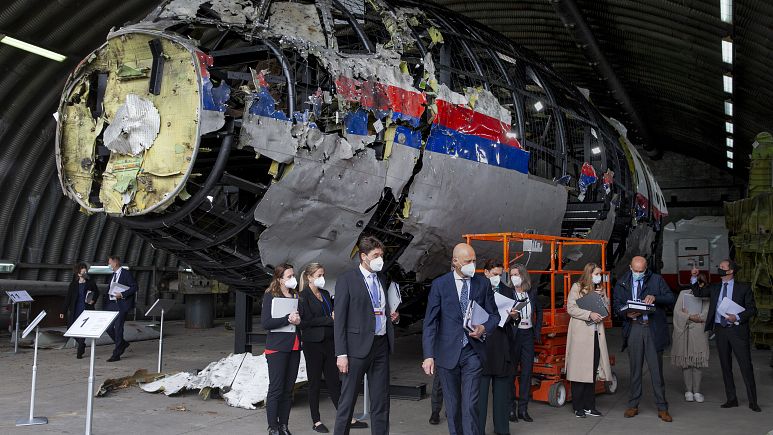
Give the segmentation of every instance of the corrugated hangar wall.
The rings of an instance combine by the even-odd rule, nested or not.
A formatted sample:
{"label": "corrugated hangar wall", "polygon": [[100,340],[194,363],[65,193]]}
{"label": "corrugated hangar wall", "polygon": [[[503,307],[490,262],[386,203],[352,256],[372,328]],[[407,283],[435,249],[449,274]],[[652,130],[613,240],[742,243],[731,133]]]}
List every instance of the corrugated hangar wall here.
{"label": "corrugated hangar wall", "polygon": [[[79,260],[101,263],[111,252],[124,257],[127,264],[140,266],[177,267],[178,259],[154,248],[128,230],[100,216],[86,216],[62,196],[56,175],[53,149],[55,128],[54,113],[66,76],[84,56],[103,42],[110,28],[143,17],[158,4],[158,0],[59,0],[55,1],[9,0],[0,5],[0,31],[68,55],[68,60],[60,64],[0,44],[0,192],[0,260],[12,260],[19,263],[16,271],[3,279],[66,281],[70,275],[67,265]],[[656,147],[705,160],[720,169],[724,150],[721,38],[730,31],[736,46],[736,62],[734,66],[738,169],[744,170],[752,139],[758,132],[770,128],[771,109],[766,106],[773,96],[767,76],[773,63],[771,52],[773,3],[760,0],[735,1],[735,24],[729,27],[719,20],[719,1],[692,0],[670,1],[654,0],[579,0],[575,1],[643,119]],[[592,98],[606,114],[627,121],[627,116],[556,14],[555,3],[547,0],[484,1],[437,0],[437,2],[495,29],[541,56],[574,84],[590,89]],[[149,289],[152,272],[139,270],[137,274],[142,288]]]}

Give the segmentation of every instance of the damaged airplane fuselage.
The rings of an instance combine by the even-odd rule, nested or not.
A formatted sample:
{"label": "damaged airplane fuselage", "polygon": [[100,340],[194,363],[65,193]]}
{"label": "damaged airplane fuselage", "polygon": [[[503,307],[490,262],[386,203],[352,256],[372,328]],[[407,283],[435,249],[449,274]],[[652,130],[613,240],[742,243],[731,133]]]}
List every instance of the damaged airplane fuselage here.
{"label": "damaged airplane fuselage", "polygon": [[315,1],[171,0],[140,22],[111,32],[106,43],[82,61],[68,79],[59,108],[56,153],[63,192],[89,213],[106,213],[191,266],[194,270],[245,291],[262,291],[273,264],[288,261],[298,266],[314,261],[323,263],[330,278],[352,265],[353,247],[361,234],[374,234],[387,243],[387,267],[402,280],[420,282],[448,270],[450,249],[464,233],[515,231],[612,239],[623,255],[631,227],[644,220],[635,237],[651,232],[666,211],[657,183],[619,127],[611,125],[579,91],[558,78],[548,65],[495,32],[434,5],[405,0],[319,0]]}

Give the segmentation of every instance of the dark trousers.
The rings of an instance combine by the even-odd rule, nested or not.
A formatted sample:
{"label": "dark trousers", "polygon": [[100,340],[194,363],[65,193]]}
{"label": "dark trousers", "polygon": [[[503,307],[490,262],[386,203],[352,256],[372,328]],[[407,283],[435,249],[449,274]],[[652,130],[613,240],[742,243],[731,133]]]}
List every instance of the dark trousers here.
{"label": "dark trousers", "polygon": [[480,380],[482,369],[481,361],[471,345],[467,344],[462,350],[458,364],[452,369],[437,367],[437,373],[440,375],[449,430],[450,435],[479,435],[478,422],[478,407]]}
{"label": "dark trousers", "polygon": [[652,328],[647,325],[643,325],[638,322],[633,322],[628,340],[628,348],[631,379],[631,388],[628,407],[633,408],[638,407],[642,394],[642,386],[643,364],[646,359],[658,411],[668,410],[662,373],[662,354],[656,351]]}
{"label": "dark trousers", "polygon": [[300,351],[292,351],[290,352],[277,352],[266,355],[269,375],[269,386],[266,401],[266,409],[268,424],[269,428],[278,428],[279,425],[288,424],[291,405],[292,393],[297,376],[300,360]]}
{"label": "dark trousers", "polygon": [[750,341],[748,329],[736,326],[726,327],[716,324],[714,329],[716,337],[716,341],[721,369],[725,386],[727,401],[737,400],[737,398],[732,370],[732,354],[734,354],[739,367],[746,387],[747,397],[750,403],[757,403],[756,387],[753,370],[750,347]]}
{"label": "dark trousers", "polygon": [[[576,411],[595,410],[595,382],[588,383],[571,381],[571,385],[573,409]],[[598,337],[598,332],[596,332],[594,338],[594,354],[593,379],[595,379],[600,359],[600,351]]]}
{"label": "dark trousers", "polygon": [[358,394],[359,386],[363,380],[364,375],[367,374],[370,403],[371,423],[371,434],[376,435],[387,435],[389,431],[389,409],[390,405],[389,392],[389,344],[386,336],[375,336],[371,349],[367,357],[361,358],[348,357],[349,367],[349,373],[342,376],[341,394],[338,406],[334,431],[334,435],[349,435],[350,426]]}
{"label": "dark trousers", "polygon": [[515,344],[512,350],[513,363],[520,367],[519,382],[519,394],[517,400],[517,411],[519,415],[527,411],[529,401],[531,393],[531,382],[535,350],[534,347],[534,328],[523,330],[517,330],[515,337]]}
{"label": "dark trousers", "polygon": [[329,395],[336,409],[339,402],[341,387],[334,349],[334,343],[332,339],[326,339],[321,342],[303,342],[303,348],[308,376],[308,385],[309,405],[313,424],[321,421],[319,409],[319,405],[321,381],[323,373]]}
{"label": "dark trousers", "polygon": [[489,386],[492,385],[492,408],[494,427],[496,434],[509,434],[509,413],[512,400],[513,382],[514,380],[512,376],[490,376],[482,375],[479,393],[478,420],[479,434],[485,434],[485,430],[487,417]]}
{"label": "dark trousers", "polygon": [[117,309],[117,305],[113,303],[108,307],[110,311],[118,311],[118,315],[112,324],[108,327],[107,332],[110,337],[114,342],[115,346],[113,351],[112,356],[116,357],[120,357],[124,350],[125,341],[124,338],[124,325],[126,317],[128,313]]}
{"label": "dark trousers", "polygon": [[431,409],[432,413],[437,413],[439,414],[442,408],[443,398],[442,383],[439,376],[437,372],[433,378],[433,382],[431,396]]}

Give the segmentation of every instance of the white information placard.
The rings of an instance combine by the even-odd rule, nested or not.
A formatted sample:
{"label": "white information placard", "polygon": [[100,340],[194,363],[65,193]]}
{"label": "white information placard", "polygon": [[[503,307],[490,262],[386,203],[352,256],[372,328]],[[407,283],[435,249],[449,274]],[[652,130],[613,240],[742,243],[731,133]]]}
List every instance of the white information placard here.
{"label": "white information placard", "polygon": [[64,337],[98,338],[104,333],[118,315],[118,311],[106,311],[84,310],[82,314],[78,317],[69,329],[64,333]]}
{"label": "white information placard", "polygon": [[155,316],[160,316],[162,311],[168,311],[174,304],[176,300],[170,299],[157,299],[154,303],[148,310],[145,314],[146,317]]}
{"label": "white information placard", "polygon": [[19,290],[17,291],[6,291],[6,293],[9,297],[12,303],[28,302],[32,302],[33,299],[26,290]]}
{"label": "white information placard", "polygon": [[46,310],[42,310],[36,317],[27,327],[23,332],[22,334],[22,338],[26,338],[26,336],[36,328],[40,322],[46,315]]}

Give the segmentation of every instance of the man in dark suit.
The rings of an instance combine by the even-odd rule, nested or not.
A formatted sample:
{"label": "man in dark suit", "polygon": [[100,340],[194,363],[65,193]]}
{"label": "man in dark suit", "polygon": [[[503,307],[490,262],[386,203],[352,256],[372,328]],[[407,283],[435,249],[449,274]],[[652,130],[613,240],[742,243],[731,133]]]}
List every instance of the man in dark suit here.
{"label": "man in dark suit", "polygon": [[[661,276],[647,269],[647,260],[643,257],[637,256],[632,259],[629,272],[622,276],[616,283],[613,294],[613,309],[623,317],[623,330],[624,348],[628,347],[631,378],[631,386],[628,407],[624,414],[627,419],[638,415],[638,407],[642,394],[642,385],[643,363],[647,362],[660,419],[666,422],[673,420],[668,411],[668,404],[665,397],[665,386],[662,361],[664,349],[670,345],[671,337],[667,323],[665,308],[673,306],[675,298],[672,291]],[[624,309],[630,299],[655,305],[655,312],[644,314]]]}
{"label": "man in dark suit", "polygon": [[360,265],[338,277],[335,288],[334,337],[337,365],[342,375],[341,395],[338,406],[334,431],[336,435],[348,435],[360,384],[367,372],[371,411],[371,434],[387,435],[389,431],[389,354],[394,350],[394,333],[392,323],[399,321],[398,313],[388,304],[387,293],[389,283],[385,275],[379,272],[383,269],[384,244],[375,237],[363,237],[358,244]]}
{"label": "man in dark suit", "polygon": [[[118,256],[109,256],[108,263],[113,272],[110,283],[108,287],[107,302],[106,307],[108,311],[117,311],[118,315],[112,325],[108,328],[107,333],[115,343],[115,347],[111,357],[106,361],[110,362],[119,361],[121,356],[129,346],[129,343],[123,339],[124,323],[127,315],[135,306],[135,298],[138,286],[133,276],[130,271],[122,268],[121,261]],[[115,283],[129,288],[122,291],[114,291]]]}
{"label": "man in dark suit", "polygon": [[[436,368],[441,380],[450,435],[479,435],[478,420],[478,397],[483,365],[486,354],[484,341],[486,334],[491,334],[498,325],[500,318],[496,307],[490,282],[485,278],[475,274],[475,252],[469,244],[459,244],[454,248],[452,261],[453,271],[434,280],[429,294],[424,322],[423,335],[424,370],[427,375],[434,375]],[[469,301],[474,301],[489,313],[488,320],[480,325],[474,325],[474,331],[468,332],[463,325],[464,314]]]}
{"label": "man in dark suit", "polygon": [[[725,260],[719,263],[718,274],[721,278],[721,283],[716,283],[700,288],[697,283],[698,269],[693,268],[691,281],[693,296],[711,298],[705,327],[705,331],[714,331],[725,388],[727,401],[720,407],[725,408],[737,407],[738,403],[732,370],[732,355],[734,353],[746,387],[750,410],[757,412],[762,412],[757,403],[756,387],[751,356],[751,343],[749,322],[756,314],[756,308],[752,288],[747,284],[735,281],[735,274],[738,268],[735,262],[730,260]],[[724,298],[728,298],[745,309],[737,315],[728,313],[723,315],[718,312],[717,307]]]}

